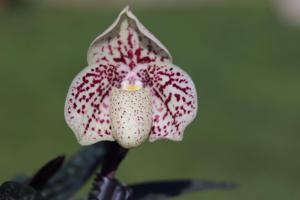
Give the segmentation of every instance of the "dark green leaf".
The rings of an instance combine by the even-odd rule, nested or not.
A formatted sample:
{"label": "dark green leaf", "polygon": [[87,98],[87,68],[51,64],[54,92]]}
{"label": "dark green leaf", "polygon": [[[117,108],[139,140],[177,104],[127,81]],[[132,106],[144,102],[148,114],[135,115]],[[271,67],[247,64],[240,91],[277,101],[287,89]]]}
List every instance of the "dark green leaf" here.
{"label": "dark green leaf", "polygon": [[64,200],[68,199],[74,195],[91,176],[99,166],[102,162],[105,156],[107,151],[111,146],[111,142],[101,142],[90,146],[84,147],[68,161],[64,167],[53,176],[48,183],[42,193],[50,200]]}
{"label": "dark green leaf", "polygon": [[41,190],[47,183],[50,178],[60,169],[64,161],[64,156],[58,156],[50,161],[38,170],[38,172],[32,177],[28,183],[28,185],[29,185],[37,190]]}
{"label": "dark green leaf", "polygon": [[131,200],[162,200],[170,198],[175,197],[188,193],[200,191],[212,189],[232,189],[236,187],[236,184],[224,183],[220,183],[208,181],[194,180],[177,180],[173,181],[169,181],[155,182],[143,183],[130,186],[132,190],[132,194],[130,197]]}
{"label": "dark green leaf", "polygon": [[9,181],[11,182],[6,182],[0,186],[0,200],[45,200],[35,189],[25,184]]}

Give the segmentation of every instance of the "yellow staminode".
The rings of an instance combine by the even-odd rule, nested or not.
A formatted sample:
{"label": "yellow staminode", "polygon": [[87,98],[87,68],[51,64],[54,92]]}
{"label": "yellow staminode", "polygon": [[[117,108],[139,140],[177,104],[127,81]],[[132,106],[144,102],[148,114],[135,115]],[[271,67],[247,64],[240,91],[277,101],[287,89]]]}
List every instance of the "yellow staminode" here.
{"label": "yellow staminode", "polygon": [[125,86],[125,90],[132,91],[136,91],[141,89],[142,87],[139,85],[132,85],[128,84],[130,85]]}

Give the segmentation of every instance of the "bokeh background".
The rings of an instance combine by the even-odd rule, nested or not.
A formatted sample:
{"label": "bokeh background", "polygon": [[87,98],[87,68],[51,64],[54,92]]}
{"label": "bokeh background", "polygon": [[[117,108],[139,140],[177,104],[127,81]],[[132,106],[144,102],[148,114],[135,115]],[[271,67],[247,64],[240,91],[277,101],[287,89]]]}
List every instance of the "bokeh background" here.
{"label": "bokeh background", "polygon": [[184,141],[179,143],[166,141],[145,144],[139,148],[132,150],[118,172],[118,177],[123,181],[129,183],[151,180],[182,178],[199,178],[207,180],[231,181],[240,184],[240,188],[232,191],[207,191],[184,196],[176,199],[189,200],[242,200],[264,199],[277,200],[287,199],[292,200],[300,200],[300,92],[300,15],[300,4],[298,0],[255,0],[249,1],[227,0],[190,0],[144,1],[43,0],[39,1],[11,0],[0,0],[0,183],[20,172],[30,174],[46,161],[64,152],[68,156],[80,148],[73,134],[64,121],[63,112],[65,97],[71,80],[86,64],[86,51],[91,41],[111,24],[125,4],[131,4],[132,9],[144,24],[168,47],[174,58],[174,62],[188,72],[195,82],[199,96],[199,111],[197,119],[186,129]]}

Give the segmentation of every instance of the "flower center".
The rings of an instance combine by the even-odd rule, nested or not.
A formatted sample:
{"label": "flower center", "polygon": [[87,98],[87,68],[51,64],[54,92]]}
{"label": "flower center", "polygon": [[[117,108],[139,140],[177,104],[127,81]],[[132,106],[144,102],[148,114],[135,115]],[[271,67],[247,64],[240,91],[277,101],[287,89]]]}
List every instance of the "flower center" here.
{"label": "flower center", "polygon": [[121,88],[124,90],[129,91],[135,91],[139,90],[143,88],[143,84],[142,83],[135,73],[129,73],[122,82],[121,84]]}

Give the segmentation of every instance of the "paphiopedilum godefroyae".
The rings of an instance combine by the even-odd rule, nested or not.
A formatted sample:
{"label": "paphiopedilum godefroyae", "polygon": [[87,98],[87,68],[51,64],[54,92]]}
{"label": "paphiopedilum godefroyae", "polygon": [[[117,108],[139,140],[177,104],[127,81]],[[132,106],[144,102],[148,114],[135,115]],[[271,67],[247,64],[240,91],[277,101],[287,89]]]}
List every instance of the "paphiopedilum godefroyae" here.
{"label": "paphiopedilum godefroyae", "polygon": [[160,139],[168,139],[181,142],[185,127],[195,118],[197,111],[197,96],[194,83],[187,73],[172,63],[172,58],[169,52],[160,41],[156,38],[143,26],[127,6],[111,26],[93,41],[89,48],[87,56],[88,64],[74,79],[71,85],[66,99],[65,110],[65,117],[68,124],[75,134],[80,144],[87,145],[106,140],[111,141],[116,141],[125,148],[131,148],[141,145],[148,137],[151,142]]}

